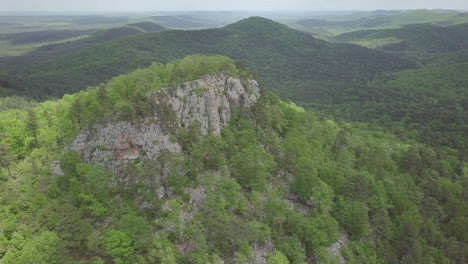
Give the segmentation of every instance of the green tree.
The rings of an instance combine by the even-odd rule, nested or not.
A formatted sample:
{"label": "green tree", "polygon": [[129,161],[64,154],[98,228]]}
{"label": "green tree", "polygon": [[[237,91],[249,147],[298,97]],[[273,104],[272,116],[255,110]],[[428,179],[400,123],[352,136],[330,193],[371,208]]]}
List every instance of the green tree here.
{"label": "green tree", "polygon": [[67,176],[68,177],[76,177],[78,176],[77,169],[77,165],[81,163],[81,158],[79,154],[77,152],[73,151],[69,151],[64,154],[63,155],[60,160],[60,166],[63,171]]}
{"label": "green tree", "polygon": [[38,127],[39,129],[38,119],[34,111],[33,110],[29,110],[31,111],[28,111],[27,125],[27,128],[29,131],[33,136],[35,140],[35,147],[38,148],[39,148],[39,144],[37,134],[38,136]]}
{"label": "green tree", "polygon": [[298,237],[293,235],[294,236],[290,236],[282,237],[278,244],[277,249],[284,253],[288,258],[291,264],[301,264],[305,263],[306,257],[306,252]]}
{"label": "green tree", "polygon": [[340,200],[336,205],[334,209],[334,214],[340,223],[342,227],[344,227],[346,231],[348,231],[352,239],[356,240],[368,234],[370,226],[369,227],[368,215],[369,209],[364,203],[360,202],[353,202],[347,203],[342,200]]}
{"label": "green tree", "polygon": [[122,217],[119,224],[119,229],[127,234],[132,240],[132,244],[136,250],[141,250],[147,247],[148,243],[150,243],[151,233],[151,227],[144,218],[135,215],[127,214]]}
{"label": "green tree", "polygon": [[268,256],[267,261],[268,264],[289,264],[288,258],[280,251],[276,251],[274,252]]}
{"label": "green tree", "polygon": [[0,142],[0,167],[5,168],[6,168],[10,177],[12,176],[10,168],[10,164],[14,161],[14,157],[6,145],[2,142]]}
{"label": "green tree", "polygon": [[275,168],[276,164],[271,155],[267,152],[260,146],[255,145],[244,149],[233,157],[232,156],[233,171],[233,175],[241,185],[247,188],[254,190],[263,190],[271,176]]}
{"label": "green tree", "polygon": [[454,219],[448,224],[448,230],[451,235],[451,236],[456,237],[458,241],[465,243],[468,243],[468,231],[466,227],[468,226],[468,217],[458,217]]}
{"label": "green tree", "polygon": [[60,240],[55,233],[47,231],[41,233],[33,240],[27,241],[21,249],[15,249],[8,251],[2,259],[2,263],[9,264],[23,264],[27,263],[50,264],[57,264],[61,263],[61,256],[59,248],[59,244]]}
{"label": "green tree", "polygon": [[150,246],[148,248],[148,259],[149,263],[172,264],[177,264],[178,256],[179,254],[177,249],[163,234],[160,236],[154,236],[151,240]]}
{"label": "green tree", "polygon": [[105,237],[103,246],[109,256],[111,256],[116,263],[121,264],[132,263],[132,257],[134,253],[134,249],[132,246],[132,241],[130,237],[124,232],[117,230],[110,230]]}

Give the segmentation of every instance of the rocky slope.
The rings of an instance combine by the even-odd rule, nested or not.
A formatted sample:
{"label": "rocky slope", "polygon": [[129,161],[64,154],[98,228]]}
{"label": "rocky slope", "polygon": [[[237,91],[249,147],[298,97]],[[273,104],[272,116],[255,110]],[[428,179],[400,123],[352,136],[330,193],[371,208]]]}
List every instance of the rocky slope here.
{"label": "rocky slope", "polygon": [[142,117],[138,120],[101,123],[94,124],[79,135],[67,149],[69,151],[75,151],[81,154],[83,161],[103,165],[117,173],[129,162],[139,159],[155,159],[161,151],[166,150],[172,153],[177,153],[181,151],[181,147],[171,134],[181,128],[187,128],[195,123],[199,124],[201,135],[211,134],[220,135],[221,128],[230,121],[233,109],[237,107],[250,107],[254,105],[260,95],[259,86],[255,80],[248,80],[244,83],[239,79],[222,74],[219,75],[206,75],[200,79],[183,83],[173,87],[163,89],[148,95],[151,99],[156,109],[150,116]]}

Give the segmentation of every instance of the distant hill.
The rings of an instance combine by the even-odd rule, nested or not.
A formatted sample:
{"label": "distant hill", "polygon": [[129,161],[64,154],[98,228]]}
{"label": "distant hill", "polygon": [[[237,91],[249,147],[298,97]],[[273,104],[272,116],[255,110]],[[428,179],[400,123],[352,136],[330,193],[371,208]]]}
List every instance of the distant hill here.
{"label": "distant hill", "polygon": [[254,17],[237,22],[220,29],[212,29],[193,31],[183,31],[173,30],[156,33],[140,34],[95,45],[74,53],[41,62],[34,63],[33,59],[27,56],[18,59],[29,60],[29,64],[18,69],[8,78],[8,82],[21,93],[41,98],[79,91],[90,85],[96,85],[114,76],[131,71],[139,67],[146,66],[155,61],[164,63],[193,54],[221,54],[243,62],[258,74],[259,79],[284,97],[303,102],[325,102],[334,98],[334,93],[338,93],[351,82],[363,83],[380,73],[414,66],[412,62],[390,54],[353,45],[328,43],[265,18]]}
{"label": "distant hill", "polygon": [[160,25],[149,21],[144,21],[146,22],[142,22],[126,25],[129,27],[135,27],[145,32],[158,32],[166,30],[166,28]]}
{"label": "distant hill", "polygon": [[151,16],[150,19],[155,22],[167,28],[182,29],[187,29],[206,28],[213,27],[217,26],[217,22],[210,21],[197,18],[187,15],[183,15],[179,16]]}
{"label": "distant hill", "polygon": [[418,23],[430,23],[438,25],[446,26],[459,24],[468,22],[468,14],[454,11],[440,10],[429,10],[424,9],[420,10],[409,11],[401,14],[396,15],[392,17],[392,23],[395,25],[404,25]]}
{"label": "distant hill", "polygon": [[386,15],[377,15],[373,16],[367,17],[357,19],[349,21],[331,21],[315,19],[301,20],[296,23],[300,25],[306,27],[360,27],[365,28],[380,27],[392,23],[391,17]]}
{"label": "distant hill", "polygon": [[[102,43],[110,41],[119,38],[139,34],[151,32],[158,32],[166,30],[166,28],[152,22],[142,22],[96,31],[80,39],[66,42],[42,46],[38,48],[30,53],[23,56],[7,57],[0,57],[0,67],[3,63],[5,69],[10,69],[10,70],[27,68],[33,62],[39,63],[38,62],[47,60],[55,57],[62,56]],[[23,33],[27,35],[32,33]]]}
{"label": "distant hill", "polygon": [[[386,12],[364,13],[358,13],[353,16],[349,15],[341,19],[337,18],[328,20],[309,19],[297,21],[296,24],[305,27],[324,27],[349,28],[375,28],[393,26],[398,26],[419,23],[428,23],[443,26],[447,26],[465,23],[468,23],[468,14],[454,11],[444,10],[415,10],[403,12]],[[349,20],[341,20],[345,18]]]}
{"label": "distant hill", "polygon": [[408,12],[404,10],[375,10],[371,11],[365,11],[353,12],[349,14],[333,16],[325,18],[324,20],[331,21],[348,21],[360,19],[368,17],[384,15],[388,15],[387,16],[400,14],[406,12]]}
{"label": "distant hill", "polygon": [[148,21],[146,22],[142,22],[131,24],[125,25],[120,27],[116,27],[104,30],[101,30],[93,33],[87,41],[92,41],[96,43],[99,43],[126,36],[134,35],[136,34],[145,33],[158,32],[166,30],[166,28],[160,25]]}
{"label": "distant hill", "polygon": [[[91,33],[89,37],[85,39],[67,43],[61,45],[66,46],[72,46],[76,44],[87,43],[92,44],[96,44],[111,40],[122,37],[127,36],[143,33],[152,32],[158,32],[166,30],[163,26],[150,22],[142,22],[138,23],[130,24],[127,25],[101,30]],[[50,45],[52,46],[44,47],[44,49],[49,49],[55,45]]]}
{"label": "distant hill", "polygon": [[368,47],[390,51],[403,52],[408,52],[420,54],[435,53],[451,52],[468,49],[468,23],[447,27],[443,27],[430,24],[416,24],[406,25],[401,28],[394,29],[368,30],[356,31],[342,34],[330,39],[339,42],[352,43]]}
{"label": "distant hill", "polygon": [[117,38],[136,34],[143,33],[144,33],[144,31],[137,27],[124,26],[120,27],[117,27],[98,31],[91,34],[90,39],[87,40],[89,41],[98,42],[102,42],[111,40]]}
{"label": "distant hill", "polygon": [[19,33],[3,34],[0,35],[0,40],[7,41],[13,44],[19,44],[19,45],[35,43],[57,41],[62,40],[74,37],[89,34],[95,30],[45,30],[43,31],[23,32]]}

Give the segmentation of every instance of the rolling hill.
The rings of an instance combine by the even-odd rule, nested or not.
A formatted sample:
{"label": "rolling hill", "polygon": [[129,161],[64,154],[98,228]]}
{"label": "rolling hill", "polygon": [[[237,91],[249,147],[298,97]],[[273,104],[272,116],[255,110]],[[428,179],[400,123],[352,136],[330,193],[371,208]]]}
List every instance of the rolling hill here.
{"label": "rolling hill", "polygon": [[376,48],[382,50],[417,54],[424,55],[436,53],[453,52],[468,49],[468,23],[447,27],[443,27],[430,24],[416,24],[406,25],[401,28],[391,29],[369,30],[355,31],[342,34],[332,38],[333,41],[347,43],[352,43],[372,48]]}
{"label": "rolling hill", "polygon": [[192,31],[183,31],[173,30],[156,33],[139,34],[91,46],[78,52],[71,53],[45,61],[34,62],[34,57],[28,56],[9,58],[5,70],[13,64],[12,60],[29,62],[10,72],[9,77],[2,79],[10,84],[8,88],[16,89],[20,93],[41,98],[79,91],[90,85],[96,85],[114,76],[128,72],[137,68],[146,66],[155,61],[165,63],[192,54],[221,54],[243,62],[258,73],[259,80],[266,84],[285,98],[306,102],[324,102],[329,100],[333,93],[338,93],[350,82],[362,83],[383,72],[413,67],[412,62],[390,54],[353,45],[329,43],[289,28],[276,22],[264,18],[252,17],[219,29],[212,29]]}
{"label": "rolling hill", "polygon": [[154,23],[149,21],[143,21],[145,22],[141,22],[125,25],[128,27],[135,27],[141,30],[146,33],[155,32],[160,32],[165,30],[167,29],[163,26],[159,24]]}
{"label": "rolling hill", "polygon": [[[66,55],[92,46],[119,38],[139,34],[153,32],[158,32],[166,30],[166,28],[152,22],[146,21],[148,22],[142,22],[130,24],[118,27],[95,31],[89,34],[84,35],[80,39],[54,44],[45,45],[38,48],[25,55],[21,56],[0,57],[0,67],[3,63],[5,69],[13,69],[29,67],[32,62],[44,61],[54,57]],[[41,31],[37,32],[33,32],[21,33],[22,38],[29,38],[27,39],[37,38],[37,36],[44,36],[44,32]]]}
{"label": "rolling hill", "polygon": [[328,20],[314,19],[304,19],[296,21],[294,24],[307,31],[322,29],[323,34],[335,36],[337,32],[342,33],[365,29],[378,28],[391,28],[400,27],[405,25],[425,23],[443,26],[448,26],[466,23],[468,23],[468,14],[455,11],[445,10],[423,10],[413,10],[402,12],[373,12],[357,13],[353,15],[348,15],[341,18],[337,17]]}
{"label": "rolling hill", "polygon": [[142,22],[138,23],[130,24],[124,26],[111,28],[94,32],[90,34],[87,38],[80,40],[60,44],[50,45],[42,47],[33,53],[40,55],[47,51],[55,50],[56,54],[58,50],[63,49],[68,50],[60,53],[65,54],[73,50],[81,49],[87,47],[115,39],[127,36],[144,33],[153,32],[158,32],[166,30],[165,28],[157,24],[150,22]]}
{"label": "rolling hill", "polygon": [[0,35],[0,40],[9,42],[12,44],[19,44],[17,45],[36,43],[44,42],[57,41],[88,34],[93,32],[93,30],[47,30],[43,31],[23,32],[19,33],[3,34]]}
{"label": "rolling hill", "polygon": [[187,29],[208,28],[218,26],[219,22],[212,21],[203,19],[188,15],[162,15],[160,16],[153,16],[149,17],[152,21],[163,26],[167,28],[178,29]]}

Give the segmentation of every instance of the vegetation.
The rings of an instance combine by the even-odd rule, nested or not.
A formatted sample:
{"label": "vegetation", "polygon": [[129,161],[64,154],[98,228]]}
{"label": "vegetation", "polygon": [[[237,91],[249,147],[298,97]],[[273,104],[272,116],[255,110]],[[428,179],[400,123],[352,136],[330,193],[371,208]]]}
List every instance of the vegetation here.
{"label": "vegetation", "polygon": [[328,104],[315,100],[306,105],[312,108],[319,109],[325,114],[331,114],[342,119],[363,122],[373,122],[385,127],[394,133],[406,137],[417,139],[433,146],[448,146],[459,151],[458,155],[462,157],[467,155],[468,142],[466,138],[466,108],[468,95],[466,89],[468,82],[468,64],[464,63],[456,63],[432,64],[422,68],[409,70],[383,75],[366,85],[354,85],[350,84],[348,89],[340,93],[331,94]]}
{"label": "vegetation", "polygon": [[293,26],[298,27],[306,31],[313,31],[319,28],[321,34],[332,36],[337,35],[336,32],[341,33],[356,31],[366,29],[374,29],[397,28],[405,25],[416,24],[430,24],[442,26],[449,26],[468,23],[468,15],[462,12],[443,10],[429,10],[422,9],[418,10],[409,10],[405,11],[389,10],[380,10],[369,12],[359,12],[349,15],[327,18],[329,19],[303,19],[295,22]]}
{"label": "vegetation", "polygon": [[[183,152],[178,154],[162,153],[157,160],[143,160],[128,167],[127,176],[142,179],[159,177],[164,167],[172,173],[165,186],[174,190],[172,195],[160,198],[153,193],[161,186],[128,182],[96,164],[82,164],[79,153],[62,151],[80,130],[97,119],[111,121],[116,117],[135,119],[145,114],[145,99],[150,91],[207,74],[225,73],[244,78],[251,76],[226,57],[191,56],[164,66],[157,64],[114,79],[110,82],[55,101],[46,101],[33,108],[28,106],[0,111],[0,131],[3,135],[0,147],[0,161],[3,168],[0,174],[0,258],[2,263],[229,263],[246,263],[252,261],[258,247],[269,244],[272,248],[266,257],[269,263],[304,263],[312,258],[323,263],[333,263],[335,257],[326,249],[344,234],[349,235],[350,243],[344,250],[344,257],[351,263],[467,263],[468,245],[466,228],[468,213],[468,164],[447,148],[434,148],[409,139],[403,140],[383,131],[324,119],[291,103],[283,103],[274,94],[264,91],[254,108],[237,110],[228,126],[223,129],[221,136],[202,136],[194,131],[172,135],[182,146]],[[63,176],[53,175],[51,165],[54,160],[59,160]],[[201,203],[192,194],[196,189],[204,194]],[[412,78],[410,70],[399,78]]]}
{"label": "vegetation", "polygon": [[403,26],[402,28],[392,29],[368,30],[356,31],[339,35],[333,38],[334,41],[359,44],[363,46],[401,53],[422,60],[427,60],[428,55],[436,53],[453,52],[468,49],[468,23],[448,27],[444,27],[428,24],[414,24]]}
{"label": "vegetation", "polygon": [[90,85],[98,85],[114,76],[132,71],[139,67],[149,66],[153,61],[165,63],[193,54],[224,55],[243,62],[258,74],[258,78],[285,98],[293,99],[297,98],[309,99],[309,95],[304,98],[304,89],[313,93],[310,97],[319,97],[321,92],[310,88],[317,86],[327,89],[342,89],[345,83],[355,81],[364,82],[381,72],[404,69],[415,65],[410,61],[382,52],[345,44],[333,44],[294,30],[273,21],[261,18],[249,18],[219,29],[212,29],[193,31],[178,31],[174,30],[123,38],[93,46],[75,53],[44,61],[32,57],[24,56],[4,60],[5,68],[11,72],[0,79],[8,83],[9,87],[16,90],[20,94],[40,99],[79,91]]}
{"label": "vegetation", "polygon": [[329,92],[330,104],[325,104],[319,100],[311,101],[307,106],[323,110],[328,114],[354,121],[375,122],[386,127],[394,133],[406,136],[410,135],[409,130],[413,131],[412,137],[434,146],[448,146],[459,151],[458,154],[461,158],[467,154],[466,128],[463,124],[467,122],[465,115],[467,100],[466,87],[468,79],[467,65],[468,57],[466,52],[468,47],[467,31],[468,24],[461,24],[449,27],[443,27],[427,24],[414,24],[395,29],[355,31],[337,36],[335,41],[356,43],[370,47],[394,52],[407,57],[415,59],[424,64],[419,68],[398,72],[382,74],[365,85],[359,84],[351,85],[345,90]]}
{"label": "vegetation", "polygon": [[[149,32],[159,32],[167,29],[157,24],[150,22],[140,22],[107,29],[95,30],[51,30],[27,32],[16,33],[0,35],[0,56],[17,56],[27,54],[26,57],[33,57],[35,61],[46,60],[58,56],[78,51],[91,46],[118,38]],[[13,61],[16,61],[16,58],[9,58]],[[20,60],[24,63],[29,62]]]}
{"label": "vegetation", "polygon": [[121,16],[90,15],[74,15],[64,16],[56,15],[52,16],[24,15],[5,15],[0,17],[0,34],[5,34],[25,32],[51,30],[80,30],[93,29],[95,30],[101,28],[110,27],[113,25],[120,25],[129,23],[129,17]]}
{"label": "vegetation", "polygon": [[87,35],[81,35],[79,36],[55,41],[39,42],[34,42],[26,44],[15,44],[8,40],[0,41],[0,57],[16,56],[20,56],[31,52],[44,46],[55,44],[65,43],[69,42],[76,41],[83,39],[87,37]]}
{"label": "vegetation", "polygon": [[48,31],[43,31],[25,32],[8,34],[0,35],[0,40],[6,40],[13,44],[27,44],[45,42],[49,42],[58,41],[87,34],[92,32],[89,30],[50,30]]}
{"label": "vegetation", "polygon": [[386,37],[382,38],[362,39],[349,42],[350,43],[370,48],[378,48],[383,47],[388,45],[402,42],[403,41],[399,39],[394,37]]}
{"label": "vegetation", "polygon": [[[319,40],[269,20],[260,18],[250,18],[227,26],[223,28],[193,31],[179,31],[173,30],[122,38],[97,45],[78,52],[46,61],[31,64],[28,56],[16,58],[20,66],[13,73],[0,75],[1,92],[6,95],[23,94],[40,99],[78,91],[89,85],[98,85],[110,77],[133,70],[138,67],[150,65],[152,61],[167,62],[193,53],[208,54],[224,54],[243,62],[256,72],[260,81],[279,94],[283,99],[292,100],[308,108],[319,110],[325,114],[346,120],[376,123],[397,134],[422,141],[433,146],[448,146],[458,150],[460,158],[466,154],[465,124],[466,86],[467,78],[465,54],[463,50],[452,54],[446,52],[462,49],[466,44],[466,24],[445,28],[425,24],[408,26],[401,29],[356,32],[349,35],[364,38],[393,41],[398,37],[399,45],[404,42],[407,48],[402,50],[405,54],[414,53],[431,59],[433,65],[397,72],[401,69],[416,66],[410,61],[394,55],[346,44],[334,44]],[[23,62],[29,65],[23,68]]]}
{"label": "vegetation", "polygon": [[189,15],[182,15],[178,16],[151,16],[150,19],[156,23],[168,28],[177,29],[190,29],[211,28],[217,26],[216,22],[199,18]]}
{"label": "vegetation", "polygon": [[152,23],[154,22],[144,21],[146,22],[140,22],[126,25],[130,27],[135,27],[145,32],[160,32],[166,30],[166,28],[158,24]]}

